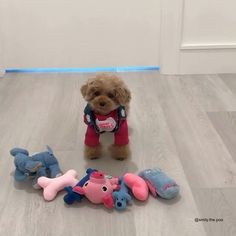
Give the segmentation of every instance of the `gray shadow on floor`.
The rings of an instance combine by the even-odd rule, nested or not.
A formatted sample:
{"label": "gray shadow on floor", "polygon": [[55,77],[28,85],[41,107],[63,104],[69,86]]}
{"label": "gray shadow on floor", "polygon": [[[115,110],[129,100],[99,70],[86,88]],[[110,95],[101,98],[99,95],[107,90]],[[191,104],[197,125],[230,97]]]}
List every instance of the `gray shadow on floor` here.
{"label": "gray shadow on floor", "polygon": [[181,198],[181,195],[179,194],[174,198],[169,200],[165,199],[162,198],[158,196],[156,197],[152,196],[149,192],[149,196],[147,200],[145,201],[140,201],[134,198],[134,196],[132,196],[133,202],[134,205],[139,206],[146,206],[144,205],[148,204],[150,198],[154,198],[157,201],[162,203],[166,205],[173,205],[179,202]]}
{"label": "gray shadow on floor", "polygon": [[157,197],[156,200],[164,204],[169,205],[173,205],[177,203],[181,200],[181,196],[179,193],[175,198],[168,200],[169,199],[164,199],[160,197]]}
{"label": "gray shadow on floor", "polygon": [[135,173],[137,173],[138,169],[137,165],[132,161],[132,149],[131,152],[131,156],[125,160],[122,161],[113,159],[110,154],[108,150],[109,146],[112,145],[114,139],[112,133],[106,133],[101,136],[100,140],[103,148],[103,154],[101,158],[93,160],[88,160],[90,159],[85,158],[85,168],[93,168],[98,170],[103,171],[107,174],[114,176],[121,176],[128,172]]}
{"label": "gray shadow on floor", "polygon": [[13,184],[15,189],[20,190],[26,191],[27,193],[32,194],[37,194],[41,196],[42,196],[43,192],[42,194],[42,189],[34,189],[32,185],[32,179],[29,178],[25,181],[16,181],[14,178],[14,171],[10,173],[11,176],[14,180]]}
{"label": "gray shadow on floor", "polygon": [[32,183],[30,180],[25,182],[20,182],[14,181],[14,185],[15,189],[20,190],[26,191],[27,193],[32,194],[39,194],[37,195],[42,196],[43,192],[42,194],[42,189],[34,189],[32,185]]}
{"label": "gray shadow on floor", "polygon": [[106,211],[106,212],[110,214],[111,213],[112,213],[114,209],[110,209],[106,208],[103,204],[94,204],[90,202],[89,201],[86,197],[84,197],[81,202],[74,202],[73,204],[69,205],[65,203],[64,204],[65,207],[68,208],[78,208],[78,209],[86,207],[87,208],[91,208],[96,210],[100,209],[100,210],[102,209]]}
{"label": "gray shadow on floor", "polygon": [[136,164],[129,159],[121,161],[118,161],[108,157],[104,157],[99,159],[93,160],[86,160],[85,166],[86,170],[88,168],[93,168],[104,172],[107,174],[114,176],[122,176],[126,173],[130,172],[132,173],[136,173],[138,170]]}

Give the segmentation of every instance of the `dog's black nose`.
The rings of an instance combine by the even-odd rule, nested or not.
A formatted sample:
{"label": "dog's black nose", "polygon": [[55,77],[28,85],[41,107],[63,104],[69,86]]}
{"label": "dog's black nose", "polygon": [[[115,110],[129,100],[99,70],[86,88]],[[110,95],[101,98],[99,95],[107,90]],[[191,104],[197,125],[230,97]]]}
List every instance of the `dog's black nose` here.
{"label": "dog's black nose", "polygon": [[122,205],[121,201],[120,203],[119,201],[117,204],[118,207],[121,207]]}
{"label": "dog's black nose", "polygon": [[104,102],[100,102],[100,106],[102,106],[102,107],[106,105],[106,103]]}

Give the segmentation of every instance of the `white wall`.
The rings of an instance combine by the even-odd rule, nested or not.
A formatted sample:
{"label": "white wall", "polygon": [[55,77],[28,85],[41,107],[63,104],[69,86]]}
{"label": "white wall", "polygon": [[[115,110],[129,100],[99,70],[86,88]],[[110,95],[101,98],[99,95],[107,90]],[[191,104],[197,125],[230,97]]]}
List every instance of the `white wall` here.
{"label": "white wall", "polygon": [[59,67],[86,67],[111,66],[160,65],[162,73],[168,74],[203,73],[236,73],[236,16],[235,12],[236,6],[236,0],[197,0],[115,0],[20,0],[0,0],[0,73],[2,68]]}
{"label": "white wall", "polygon": [[120,0],[118,1],[110,0],[23,0],[0,0],[0,27],[2,31],[2,63],[5,68],[55,67],[81,67],[114,66],[151,65],[159,65],[159,59],[160,16],[160,0]]}

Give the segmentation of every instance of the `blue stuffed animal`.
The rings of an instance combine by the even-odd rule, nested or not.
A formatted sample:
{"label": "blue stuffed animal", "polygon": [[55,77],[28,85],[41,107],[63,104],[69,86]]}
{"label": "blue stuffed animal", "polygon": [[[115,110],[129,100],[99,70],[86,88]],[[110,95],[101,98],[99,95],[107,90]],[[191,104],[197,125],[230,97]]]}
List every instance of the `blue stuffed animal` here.
{"label": "blue stuffed animal", "polygon": [[164,199],[171,199],[177,196],[179,192],[179,187],[174,180],[166,175],[161,169],[157,168],[152,168],[154,169],[148,169],[144,170],[139,173],[139,176],[143,178],[146,182],[152,195],[156,197],[159,196]]}
{"label": "blue stuffed animal", "polygon": [[57,160],[53,153],[52,149],[51,148],[47,146],[47,151],[38,153],[31,156],[29,156],[29,152],[27,150],[20,148],[13,148],[10,152],[11,155],[14,156],[14,163],[16,168],[15,171],[14,176],[16,181],[24,181],[28,179],[29,176],[33,179],[32,184],[34,188],[39,188],[38,184],[37,183],[37,179],[42,176],[46,176],[52,178],[54,178],[61,175],[63,171],[61,171]]}
{"label": "blue stuffed animal", "polygon": [[[80,202],[84,196],[85,195],[78,194],[80,193],[73,192],[73,188],[72,186],[68,186],[63,189],[68,193],[64,196],[64,199],[63,197],[65,203],[69,204],[69,205],[74,203],[75,201]],[[85,176],[75,185],[78,186],[83,187],[83,186],[89,179],[91,174],[95,171],[97,170],[89,168],[88,168],[86,172],[86,176]]]}
{"label": "blue stuffed animal", "polygon": [[131,200],[131,197],[128,192],[128,188],[124,182],[124,180],[122,176],[120,179],[120,189],[118,191],[114,191],[112,194],[115,207],[118,210],[122,210],[126,209],[127,205]]}

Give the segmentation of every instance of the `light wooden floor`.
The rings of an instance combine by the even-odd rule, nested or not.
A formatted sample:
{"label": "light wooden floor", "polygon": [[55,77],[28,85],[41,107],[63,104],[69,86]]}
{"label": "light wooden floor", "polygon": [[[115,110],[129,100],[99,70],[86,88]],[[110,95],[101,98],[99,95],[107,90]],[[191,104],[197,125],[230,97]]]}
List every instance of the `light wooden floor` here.
{"label": "light wooden floor", "polygon": [[[107,153],[101,160],[88,161],[83,158],[83,140],[85,129],[82,119],[84,103],[79,88],[90,75],[80,74],[9,74],[0,81],[0,235],[61,236],[84,236],[89,235],[103,236],[122,235],[133,236],[161,235],[172,236],[207,235],[222,236],[236,235],[236,100],[236,75],[161,76],[156,72],[141,72],[137,73],[121,73],[132,91],[132,102],[129,120],[132,154],[132,159],[121,162],[112,160]],[[109,211],[100,206],[95,206],[84,200],[82,204],[75,204],[70,207],[64,205],[61,193],[53,202],[48,203],[43,200],[41,191],[33,190],[29,184],[23,184],[15,183],[12,176],[14,168],[13,159],[9,154],[9,150],[13,147],[18,146],[27,148],[31,153],[44,150],[46,145],[50,145],[54,150],[64,171],[72,168],[76,169],[82,178],[87,167],[94,167],[114,175],[120,175],[128,171],[136,173],[141,170],[152,167],[160,167],[177,181],[181,188],[181,194],[176,200],[166,201],[150,197],[146,203],[142,204],[135,201],[125,212]],[[202,219],[223,219],[223,222],[195,222],[195,218]],[[108,145],[109,135],[102,138]]]}

